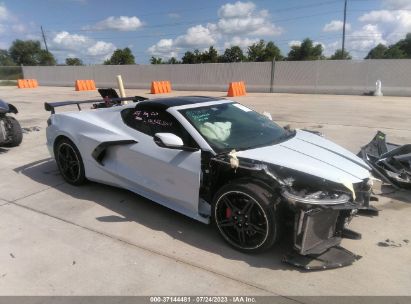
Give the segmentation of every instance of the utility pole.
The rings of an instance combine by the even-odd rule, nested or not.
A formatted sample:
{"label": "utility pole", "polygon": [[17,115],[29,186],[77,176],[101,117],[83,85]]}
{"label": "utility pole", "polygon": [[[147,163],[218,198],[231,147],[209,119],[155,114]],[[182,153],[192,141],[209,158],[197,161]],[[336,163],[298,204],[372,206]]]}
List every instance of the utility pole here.
{"label": "utility pole", "polygon": [[47,52],[48,52],[48,48],[47,44],[46,39],[43,28],[42,27],[41,25],[41,30],[43,39],[45,46]]}
{"label": "utility pole", "polygon": [[343,28],[342,45],[342,50],[341,59],[344,59],[345,43],[345,38],[346,24],[346,20],[347,4],[347,0],[344,0],[344,15]]}

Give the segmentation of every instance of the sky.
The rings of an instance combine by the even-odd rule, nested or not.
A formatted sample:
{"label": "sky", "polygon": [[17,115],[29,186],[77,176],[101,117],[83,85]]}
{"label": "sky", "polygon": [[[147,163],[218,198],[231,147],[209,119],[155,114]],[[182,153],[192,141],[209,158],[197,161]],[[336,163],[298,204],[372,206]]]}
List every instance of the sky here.
{"label": "sky", "polygon": [[[336,49],[341,48],[344,0],[277,0],[227,1],[211,0],[205,1],[183,0],[119,0],[115,1],[99,0],[0,0],[0,49],[7,49],[15,39],[36,39],[41,41],[44,48],[40,27],[43,26],[49,50],[55,55],[59,63],[64,63],[66,57],[80,57],[85,64],[98,64],[109,58],[115,49],[129,47],[136,58],[136,63],[147,64],[151,56],[161,57],[167,59],[173,56],[181,58],[186,51],[195,49],[204,50],[212,45],[221,53],[229,46],[238,45],[246,50],[247,46],[261,39],[275,42],[285,56],[292,45],[299,44],[306,36],[323,46],[325,55],[332,55]],[[346,48],[356,60],[363,58],[371,48],[380,43],[389,45],[405,37],[406,33],[411,31],[411,0],[348,0],[347,11]]]}

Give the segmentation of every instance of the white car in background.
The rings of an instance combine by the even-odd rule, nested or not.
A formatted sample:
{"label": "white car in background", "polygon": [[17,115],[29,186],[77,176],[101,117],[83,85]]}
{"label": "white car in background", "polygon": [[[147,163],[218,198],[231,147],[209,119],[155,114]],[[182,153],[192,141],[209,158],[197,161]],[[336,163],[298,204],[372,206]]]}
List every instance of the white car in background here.
{"label": "white car in background", "polygon": [[359,235],[346,227],[359,208],[367,208],[370,200],[371,179],[368,165],[364,161],[338,145],[315,134],[301,130],[286,130],[264,116],[234,101],[218,98],[193,96],[146,100],[122,106],[117,104],[120,99],[106,100],[98,105],[96,110],[55,113],[57,107],[75,104],[80,108],[80,104],[96,101],[46,103],[45,108],[52,113],[48,120],[47,142],[50,153],[55,159],[63,177],[69,184],[80,185],[89,180],[130,190],[178,212],[204,223],[214,223],[224,240],[236,249],[251,253],[265,250],[273,246],[284,231],[291,230],[290,237],[294,250],[283,259],[296,266],[312,269],[334,268],[351,264],[359,257],[339,246],[343,236],[359,239]]}

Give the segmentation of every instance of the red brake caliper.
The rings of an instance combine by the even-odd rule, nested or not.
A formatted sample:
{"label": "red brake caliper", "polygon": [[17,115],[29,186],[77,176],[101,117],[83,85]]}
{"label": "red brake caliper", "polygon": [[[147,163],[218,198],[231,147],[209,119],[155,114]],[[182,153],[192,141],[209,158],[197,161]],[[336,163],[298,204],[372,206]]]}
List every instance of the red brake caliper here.
{"label": "red brake caliper", "polygon": [[227,219],[231,217],[232,211],[230,208],[227,208],[226,211],[226,217]]}

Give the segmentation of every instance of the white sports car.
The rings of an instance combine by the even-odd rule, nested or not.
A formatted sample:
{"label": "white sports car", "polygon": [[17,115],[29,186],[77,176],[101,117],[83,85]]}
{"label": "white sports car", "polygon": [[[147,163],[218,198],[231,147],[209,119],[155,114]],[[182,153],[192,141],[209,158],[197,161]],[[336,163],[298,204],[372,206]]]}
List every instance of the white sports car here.
{"label": "white sports car", "polygon": [[55,107],[76,104],[81,111],[80,105],[97,101],[75,101],[46,103],[45,108],[52,113],[48,120],[47,142],[50,153],[55,159],[63,178],[70,184],[79,185],[89,180],[123,188],[139,194],[153,201],[204,223],[214,223],[224,240],[237,249],[247,252],[255,252],[270,248],[286,230],[291,230],[293,252],[285,256],[284,261],[308,269],[320,269],[338,267],[350,264],[359,257],[340,247],[341,237],[360,238],[360,234],[345,228],[359,209],[369,207],[371,183],[368,165],[352,153],[316,134],[302,130],[287,130],[279,126],[268,118],[234,101],[218,98],[191,96],[144,100],[121,106],[118,102],[125,99],[112,99],[95,105],[96,110],[55,113]]}

